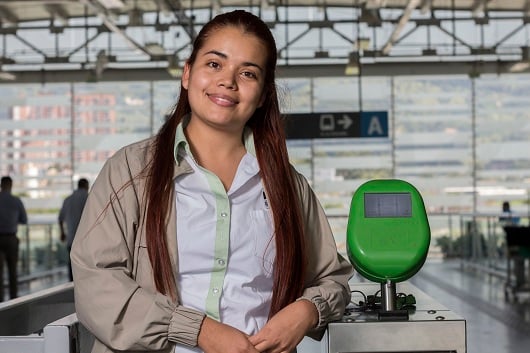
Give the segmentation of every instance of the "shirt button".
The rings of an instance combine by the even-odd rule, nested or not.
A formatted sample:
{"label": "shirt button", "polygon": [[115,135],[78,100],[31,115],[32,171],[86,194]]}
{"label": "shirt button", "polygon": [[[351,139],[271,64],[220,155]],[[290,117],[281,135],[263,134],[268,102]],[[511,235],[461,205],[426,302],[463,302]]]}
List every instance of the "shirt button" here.
{"label": "shirt button", "polygon": [[218,264],[222,266],[223,265],[225,264],[225,261],[222,259],[218,259]]}
{"label": "shirt button", "polygon": [[214,294],[217,294],[219,291],[219,289],[217,288],[215,288],[212,290]]}
{"label": "shirt button", "polygon": [[222,218],[227,217],[227,213],[223,212],[219,215],[221,215],[221,217],[224,217]]}

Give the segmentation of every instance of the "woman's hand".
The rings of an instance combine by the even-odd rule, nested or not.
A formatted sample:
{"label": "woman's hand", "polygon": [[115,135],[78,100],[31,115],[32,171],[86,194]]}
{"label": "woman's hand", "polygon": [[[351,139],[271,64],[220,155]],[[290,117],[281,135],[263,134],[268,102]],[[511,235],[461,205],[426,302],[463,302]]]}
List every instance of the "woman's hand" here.
{"label": "woman's hand", "polygon": [[288,353],[294,350],[306,334],[311,328],[315,327],[318,321],[318,313],[314,304],[307,300],[299,300],[285,307],[270,319],[266,325],[257,333],[249,338],[250,343],[252,343],[259,352],[274,353]]}
{"label": "woman's hand", "polygon": [[202,349],[204,353],[259,353],[254,346],[249,340],[246,334],[228,325],[216,321],[210,318],[206,317],[203,322],[198,337],[198,346]]}

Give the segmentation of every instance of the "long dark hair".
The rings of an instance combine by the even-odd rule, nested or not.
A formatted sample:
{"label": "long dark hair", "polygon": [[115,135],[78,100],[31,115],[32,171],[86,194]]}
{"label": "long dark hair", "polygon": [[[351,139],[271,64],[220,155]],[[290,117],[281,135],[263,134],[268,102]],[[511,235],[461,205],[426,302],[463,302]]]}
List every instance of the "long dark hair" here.
{"label": "long dark hair", "polygon": [[[272,211],[275,228],[276,254],[274,270],[274,282],[270,316],[298,298],[303,291],[306,268],[306,255],[304,239],[304,231],[300,207],[301,200],[296,191],[297,187],[288,158],[283,121],[280,112],[275,79],[277,52],[275,41],[272,34],[266,24],[256,16],[246,11],[236,10],[215,17],[203,27],[194,41],[192,52],[187,62],[192,66],[195,62],[197,53],[203,46],[205,41],[211,33],[225,27],[233,26],[253,35],[266,46],[267,59],[264,91],[265,99],[262,107],[257,109],[247,123],[253,132],[257,157],[260,167],[262,180]],[[166,224],[173,197],[173,181],[174,163],[167,163],[172,154],[176,128],[186,114],[191,112],[187,91],[181,86],[180,95],[173,114],[161,128],[154,143],[154,156],[148,171],[146,228],[149,255],[153,270],[156,287],[159,292],[175,297],[176,285],[167,244]]]}

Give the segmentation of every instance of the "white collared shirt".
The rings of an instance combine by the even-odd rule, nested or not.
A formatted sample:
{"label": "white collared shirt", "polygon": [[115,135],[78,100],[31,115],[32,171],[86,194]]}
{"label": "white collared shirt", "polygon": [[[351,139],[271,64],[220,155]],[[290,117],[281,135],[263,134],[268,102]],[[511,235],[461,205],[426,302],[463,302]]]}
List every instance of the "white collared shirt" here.
{"label": "white collared shirt", "polygon": [[[182,305],[206,312],[208,316],[234,327],[248,334],[256,333],[266,323],[269,312],[273,285],[273,264],[276,252],[273,236],[273,222],[259,174],[259,167],[256,157],[249,152],[242,158],[230,189],[226,192],[219,178],[212,173],[197,165],[185,143],[179,145],[177,153],[190,164],[194,172],[180,176],[175,181],[176,198],[178,261],[178,286]],[[201,350],[177,345],[175,352],[196,352]]]}

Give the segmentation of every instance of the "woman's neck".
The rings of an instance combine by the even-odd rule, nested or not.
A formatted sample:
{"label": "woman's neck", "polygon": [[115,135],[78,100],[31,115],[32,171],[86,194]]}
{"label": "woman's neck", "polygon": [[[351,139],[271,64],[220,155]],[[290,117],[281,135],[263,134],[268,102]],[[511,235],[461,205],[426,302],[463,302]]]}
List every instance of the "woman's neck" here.
{"label": "woman's neck", "polygon": [[240,162],[246,152],[242,137],[243,131],[225,131],[207,127],[203,125],[199,126],[190,122],[186,128],[185,133],[193,156],[199,165],[217,175],[223,184],[226,190],[229,190]]}

